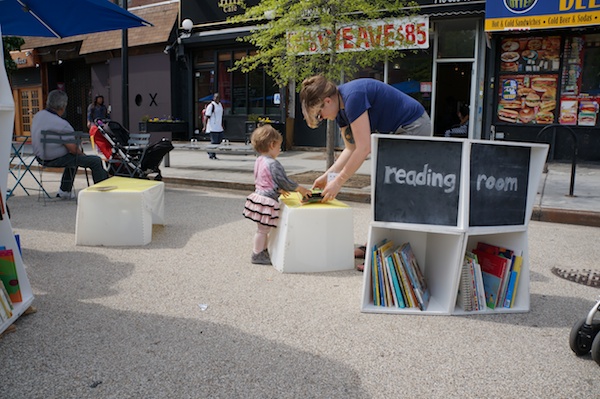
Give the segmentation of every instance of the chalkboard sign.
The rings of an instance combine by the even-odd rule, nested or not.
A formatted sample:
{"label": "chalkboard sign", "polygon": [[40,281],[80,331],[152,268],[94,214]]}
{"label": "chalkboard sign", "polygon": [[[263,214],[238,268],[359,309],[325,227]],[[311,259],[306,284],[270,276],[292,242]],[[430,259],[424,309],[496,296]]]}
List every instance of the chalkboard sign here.
{"label": "chalkboard sign", "polygon": [[469,226],[521,225],[525,223],[531,151],[530,147],[510,146],[486,144],[473,144],[471,148],[470,165],[470,197]]}
{"label": "chalkboard sign", "polygon": [[377,150],[374,202],[374,221],[427,224],[457,226],[458,215],[461,169],[462,142],[384,138],[379,138]]}

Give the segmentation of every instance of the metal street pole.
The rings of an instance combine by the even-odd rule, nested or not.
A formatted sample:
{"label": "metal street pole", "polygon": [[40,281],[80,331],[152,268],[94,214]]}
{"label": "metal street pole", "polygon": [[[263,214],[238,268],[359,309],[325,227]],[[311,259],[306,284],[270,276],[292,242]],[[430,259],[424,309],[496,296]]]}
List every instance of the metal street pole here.
{"label": "metal street pole", "polygon": [[[121,51],[122,71],[122,123],[125,128],[129,131],[129,90],[128,67],[128,38],[127,29],[122,29],[122,47]],[[127,0],[121,0],[122,6],[123,9],[127,10]]]}

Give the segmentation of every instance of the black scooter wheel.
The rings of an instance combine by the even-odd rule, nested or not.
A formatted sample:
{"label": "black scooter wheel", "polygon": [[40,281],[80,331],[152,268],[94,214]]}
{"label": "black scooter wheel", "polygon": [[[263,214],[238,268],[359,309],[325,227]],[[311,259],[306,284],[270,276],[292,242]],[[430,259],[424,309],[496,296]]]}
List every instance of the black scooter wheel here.
{"label": "black scooter wheel", "polygon": [[[580,319],[572,328],[569,341],[570,347],[577,356],[582,356],[590,352],[592,348],[592,344],[597,335],[600,330],[600,322],[594,322],[591,326],[586,324],[586,319]],[[598,345],[598,349],[600,352],[600,342]],[[598,355],[600,358],[600,353]]]}
{"label": "black scooter wheel", "polygon": [[597,334],[594,339],[591,348],[591,352],[592,358],[599,366],[600,364],[600,334]]}

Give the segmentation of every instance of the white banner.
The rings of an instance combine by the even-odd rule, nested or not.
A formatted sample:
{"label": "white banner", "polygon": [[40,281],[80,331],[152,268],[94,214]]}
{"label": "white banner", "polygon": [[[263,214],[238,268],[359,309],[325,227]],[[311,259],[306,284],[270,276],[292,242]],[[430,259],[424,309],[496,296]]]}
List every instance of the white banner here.
{"label": "white banner", "polygon": [[[373,21],[364,21],[348,26],[342,26],[336,31],[337,45],[337,52],[369,50],[373,48],[400,49],[424,49],[429,48],[429,18],[425,16],[413,16],[415,17]],[[308,30],[304,32],[292,31],[287,33],[287,40],[288,50],[299,55],[326,53],[330,51],[329,37],[332,31],[318,27],[313,30]]]}

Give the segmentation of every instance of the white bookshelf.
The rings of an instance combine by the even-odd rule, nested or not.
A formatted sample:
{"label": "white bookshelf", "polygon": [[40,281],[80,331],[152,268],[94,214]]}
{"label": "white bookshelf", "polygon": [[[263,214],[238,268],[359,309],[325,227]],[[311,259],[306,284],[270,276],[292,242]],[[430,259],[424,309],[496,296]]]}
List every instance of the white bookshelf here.
{"label": "white bookshelf", "polygon": [[[12,137],[14,125],[15,107],[8,79],[4,65],[3,51],[0,55],[0,63],[2,66],[0,73],[0,194],[4,200],[6,197],[9,162],[10,158]],[[14,308],[12,317],[6,321],[0,324],[0,333],[4,332],[10,325],[28,309],[34,299],[32,291],[14,235],[11,223],[7,213],[5,213],[3,218],[0,222],[0,245],[13,250],[18,278],[22,297],[22,302],[13,304]]]}
{"label": "white bookshelf", "polygon": [[[361,307],[362,312],[403,314],[438,315],[490,314],[528,312],[530,307],[529,282],[529,255],[527,230],[548,150],[547,144],[500,142],[438,138],[432,137],[424,138],[373,134],[372,139],[372,216],[369,228]],[[461,175],[453,196],[446,197],[442,194],[432,202],[450,200],[455,207],[439,209],[456,215],[455,219],[440,225],[435,223],[436,215],[425,221],[403,222],[397,213],[411,218],[411,211],[419,215],[421,202],[396,191],[389,195],[377,187],[383,180],[375,175],[385,169],[378,167],[378,162],[393,162],[399,169],[403,164],[402,149],[397,159],[389,156],[384,161],[378,160],[381,146],[402,148],[402,144],[409,148],[418,142],[419,151],[405,150],[411,153],[438,154],[446,141],[454,149],[452,153],[461,155],[461,160],[452,159],[455,171]],[[461,271],[465,252],[473,249],[479,241],[512,249],[517,253],[522,253],[523,261],[514,306],[510,308],[487,309],[480,311],[465,311],[456,305]],[[477,186],[471,183],[471,175],[476,178],[478,164],[471,164],[471,156],[481,149],[518,154],[529,154],[528,167],[523,166],[521,180],[526,176],[528,185],[519,203],[522,208],[517,212],[519,223],[494,223],[496,216],[493,211],[472,218],[479,224],[473,227],[470,218],[471,195]],[[397,246],[409,241],[429,287],[431,298],[426,309],[374,306],[371,267],[373,261],[370,249],[384,239],[393,240]],[[376,211],[375,206],[385,207],[388,202],[404,200],[413,204],[406,209],[400,208],[395,214]],[[473,199],[473,203],[486,203],[484,195]],[[431,165],[431,171],[440,166],[423,159],[422,163]],[[380,220],[382,214],[393,221]],[[432,152],[426,151],[429,145],[435,148]],[[482,167],[489,167],[486,157]],[[485,223],[488,217],[493,223]],[[506,222],[514,220],[507,216]],[[389,140],[402,140],[395,143]],[[502,196],[504,191],[497,190]],[[481,194],[474,192],[473,197]]]}

